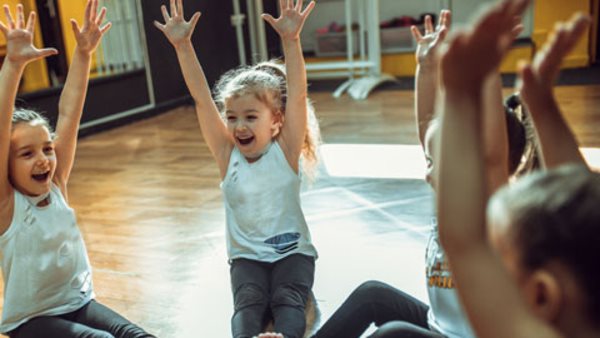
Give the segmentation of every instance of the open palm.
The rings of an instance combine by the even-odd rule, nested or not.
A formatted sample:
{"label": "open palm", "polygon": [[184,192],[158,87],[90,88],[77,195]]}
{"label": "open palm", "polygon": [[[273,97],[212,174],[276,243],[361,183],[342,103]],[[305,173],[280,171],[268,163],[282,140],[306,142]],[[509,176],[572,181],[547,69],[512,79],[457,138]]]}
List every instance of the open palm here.
{"label": "open palm", "polygon": [[110,22],[101,27],[102,21],[104,20],[106,13],[106,8],[102,8],[99,14],[97,14],[98,0],[88,0],[85,10],[85,15],[83,27],[80,28],[75,20],[71,18],[71,23],[77,43],[77,46],[81,52],[92,53],[96,49],[104,33],[105,33],[112,27]]}
{"label": "open palm", "polygon": [[33,44],[33,38],[35,23],[35,12],[31,12],[26,23],[24,19],[23,6],[19,4],[17,7],[17,18],[15,22],[11,15],[9,6],[5,4],[4,9],[7,20],[7,24],[0,22],[0,29],[5,36],[7,41],[7,47],[6,58],[13,62],[24,64],[34,60],[46,57],[57,53],[56,49],[51,48],[37,49]]}
{"label": "open palm", "polygon": [[431,60],[437,48],[444,40],[450,28],[451,20],[451,12],[448,10],[441,10],[439,23],[434,31],[432,20],[430,16],[426,16],[424,25],[425,31],[425,35],[422,35],[418,28],[412,25],[411,30],[412,34],[417,44],[416,57],[417,63],[421,64],[427,60]]}
{"label": "open palm", "polygon": [[196,12],[189,21],[185,21],[184,17],[183,2],[182,0],[170,0],[170,15],[165,5],[161,6],[161,10],[166,23],[162,24],[157,21],[153,22],[157,28],[163,32],[171,44],[176,47],[182,43],[189,41],[201,14],[200,12]]}
{"label": "open palm", "polygon": [[275,29],[282,39],[298,39],[303,26],[306,19],[314,7],[316,2],[312,1],[310,2],[302,12],[303,0],[298,0],[294,6],[293,0],[280,0],[281,15],[276,19],[268,14],[263,14],[262,18],[268,22]]}

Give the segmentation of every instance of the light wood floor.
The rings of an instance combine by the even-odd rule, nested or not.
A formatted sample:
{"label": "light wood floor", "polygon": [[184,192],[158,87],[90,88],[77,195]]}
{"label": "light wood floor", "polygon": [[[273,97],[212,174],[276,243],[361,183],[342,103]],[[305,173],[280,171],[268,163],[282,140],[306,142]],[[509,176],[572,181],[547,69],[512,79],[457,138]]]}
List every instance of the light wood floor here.
{"label": "light wood floor", "polygon": [[[224,216],[218,171],[199,132],[195,116],[191,108],[183,107],[153,118],[85,138],[80,141],[75,166],[69,188],[71,204],[76,211],[94,269],[95,290],[99,300],[161,338],[229,337],[229,319],[232,309],[224,239]],[[303,198],[305,212],[319,253],[314,291],[325,320],[355,286],[368,279],[381,279],[425,300],[424,275],[424,249],[431,209],[431,192],[422,179],[352,175],[334,175],[324,166],[319,182],[305,191]],[[387,166],[409,167],[418,147],[395,148],[401,158],[372,150],[383,145],[417,145],[413,115],[413,93],[409,91],[375,91],[366,101],[355,101],[347,97],[336,100],[327,93],[311,93],[319,117],[325,145],[344,144],[352,155],[338,160],[337,166],[343,169],[379,170]],[[582,146],[600,148],[600,86],[558,87],[559,100]],[[370,157],[367,166],[358,154],[366,153],[350,144],[368,144]]]}

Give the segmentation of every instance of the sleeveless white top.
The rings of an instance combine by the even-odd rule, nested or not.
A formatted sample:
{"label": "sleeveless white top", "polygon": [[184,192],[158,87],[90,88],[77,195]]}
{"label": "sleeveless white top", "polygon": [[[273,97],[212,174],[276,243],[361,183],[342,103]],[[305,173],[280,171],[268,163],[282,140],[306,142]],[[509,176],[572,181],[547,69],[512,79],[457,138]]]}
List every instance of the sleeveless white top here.
{"label": "sleeveless white top", "polygon": [[434,217],[432,220],[432,229],[426,251],[426,266],[427,288],[430,304],[430,308],[428,312],[428,323],[430,328],[450,338],[475,338],[466,315],[463,310],[458,297],[445,253],[439,242],[437,221]]}
{"label": "sleeveless white top", "polygon": [[0,250],[2,254],[2,270],[4,278],[4,302],[0,332],[8,332],[34,317],[59,315],[77,310],[86,304],[93,298],[91,269],[83,240],[77,225],[74,212],[66,203],[58,187],[53,184],[51,188],[49,205],[42,207],[35,206],[20,192],[14,190],[14,211],[12,221],[8,229],[0,238]]}
{"label": "sleeveless white top", "polygon": [[301,179],[290,166],[279,144],[275,141],[268,146],[267,151],[255,162],[249,163],[235,146],[232,151],[226,175],[221,185],[223,192],[226,211],[226,232],[228,255],[229,259],[244,258],[267,262],[274,262],[292,254],[299,253],[317,258],[317,252],[311,241],[311,237],[301,208],[300,195]]}

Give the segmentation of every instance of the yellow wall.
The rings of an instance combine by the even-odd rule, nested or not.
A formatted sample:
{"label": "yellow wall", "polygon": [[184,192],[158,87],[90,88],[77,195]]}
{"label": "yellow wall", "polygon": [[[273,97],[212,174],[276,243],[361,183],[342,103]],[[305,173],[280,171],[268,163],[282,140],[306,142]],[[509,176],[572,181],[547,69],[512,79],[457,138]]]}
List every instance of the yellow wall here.
{"label": "yellow wall", "polygon": [[[20,90],[23,92],[27,92],[36,90],[46,88],[50,85],[47,68],[45,60],[39,60],[29,64],[25,70]],[[10,6],[14,17],[16,10],[16,6],[18,3],[22,3],[24,7],[26,17],[31,10],[36,10],[35,0],[0,0],[0,7],[6,4]],[[42,38],[40,32],[39,20],[36,24],[36,32],[34,36],[34,45],[39,48],[42,48]],[[0,50],[3,56],[5,53],[6,41],[2,33],[0,35]],[[1,20],[4,22],[7,21],[2,10]]]}
{"label": "yellow wall", "polygon": [[76,46],[76,42],[70,21],[73,17],[78,23],[80,27],[83,25],[83,19],[87,0],[58,0],[58,8],[63,35],[63,40],[68,64],[70,65],[73,53]]}
{"label": "yellow wall", "polygon": [[[576,12],[580,11],[586,13],[590,13],[591,7],[591,0],[540,0],[535,1],[534,16],[534,29],[532,37],[538,49],[542,47],[548,36],[552,31],[557,21],[566,21]],[[587,34],[577,45],[573,51],[566,57],[563,66],[568,68],[585,66],[589,65],[589,34]]]}

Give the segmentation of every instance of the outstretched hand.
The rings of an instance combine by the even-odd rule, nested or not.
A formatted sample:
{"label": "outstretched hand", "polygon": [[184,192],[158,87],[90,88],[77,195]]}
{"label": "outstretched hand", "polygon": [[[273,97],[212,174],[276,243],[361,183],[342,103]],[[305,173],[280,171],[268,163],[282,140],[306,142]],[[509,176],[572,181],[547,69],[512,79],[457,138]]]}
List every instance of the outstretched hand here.
{"label": "outstretched hand", "polygon": [[106,9],[104,6],[99,13],[97,13],[98,5],[98,0],[88,0],[86,4],[84,22],[83,27],[80,28],[75,18],[70,20],[77,44],[78,51],[84,53],[90,54],[94,52],[99,44],[104,33],[106,33],[110,28],[112,24],[109,22],[101,26],[106,14]]}
{"label": "outstretched hand", "polygon": [[299,39],[302,28],[306,19],[313,9],[315,5],[315,1],[311,1],[304,10],[302,10],[303,4],[303,0],[296,0],[296,5],[292,4],[294,0],[279,0],[281,12],[280,16],[276,19],[269,14],[262,14],[262,18],[270,24],[277,32],[282,40],[295,40]]}
{"label": "outstretched hand", "polygon": [[444,40],[450,28],[451,22],[451,14],[450,10],[442,10],[440,13],[440,18],[438,24],[434,30],[431,16],[427,15],[425,18],[424,26],[425,30],[425,35],[423,35],[415,25],[411,26],[411,32],[417,44],[415,56],[418,64],[423,64],[429,61],[433,61],[436,49],[439,47]]}
{"label": "outstretched hand", "polygon": [[463,30],[453,36],[447,48],[442,54],[441,60],[442,82],[447,89],[454,88],[463,88],[467,86],[479,87],[485,77],[498,68],[502,59],[507,52],[515,36],[519,30],[519,25],[515,26],[515,20],[522,14],[529,4],[531,0],[504,0],[490,8],[481,15],[471,30]]}
{"label": "outstretched hand", "polygon": [[582,35],[586,32],[590,24],[591,20],[588,16],[580,13],[575,15],[568,23],[562,23],[556,27],[554,34],[539,52],[535,56],[532,63],[522,65],[519,70],[520,80],[517,86],[520,91],[521,95],[526,102],[539,99],[546,99],[551,97],[552,89],[559,72],[561,63],[564,58],[573,48]]}
{"label": "outstretched hand", "polygon": [[23,7],[20,3],[17,7],[17,11],[16,22],[11,15],[9,5],[3,6],[6,15],[7,25],[0,21],[0,29],[4,35],[7,41],[7,46],[6,59],[17,64],[24,65],[32,61],[43,58],[48,56],[58,54],[57,50],[53,48],[38,49],[33,44],[33,37],[35,26],[35,21],[36,15],[34,11],[30,12],[28,19],[26,23],[24,17]]}
{"label": "outstretched hand", "polygon": [[189,21],[185,21],[184,17],[183,2],[182,0],[170,0],[170,15],[167,10],[166,6],[162,4],[161,9],[165,23],[161,25],[158,21],[154,21],[154,25],[163,32],[171,44],[176,47],[186,42],[189,42],[196,25],[201,15],[201,12],[195,12]]}

